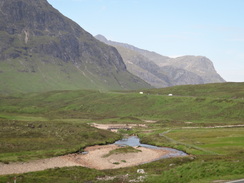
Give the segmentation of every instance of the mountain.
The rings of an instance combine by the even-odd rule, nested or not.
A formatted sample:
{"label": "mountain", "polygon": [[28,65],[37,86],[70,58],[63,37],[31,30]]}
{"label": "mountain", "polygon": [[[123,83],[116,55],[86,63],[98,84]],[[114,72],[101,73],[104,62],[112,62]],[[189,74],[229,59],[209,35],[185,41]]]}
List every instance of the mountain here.
{"label": "mountain", "polygon": [[26,92],[71,89],[88,89],[123,90],[146,88],[151,88],[149,84],[128,72],[122,58],[115,48],[100,42],[74,22],[63,15],[55,9],[45,0],[1,0],[0,5],[0,91],[3,92],[15,91]]}
{"label": "mountain", "polygon": [[225,80],[217,73],[211,60],[203,56],[181,56],[183,57],[172,58],[168,60],[164,63],[162,62],[157,64],[162,67],[167,66],[171,66],[181,68],[188,71],[196,74],[202,78],[204,83],[218,83],[225,82]]}
{"label": "mountain", "polygon": [[116,42],[108,40],[102,35],[97,35],[96,38],[102,42],[112,46],[116,47],[123,59],[129,71],[140,78],[149,83],[153,86],[158,88],[177,85],[195,84],[216,83],[225,82],[223,78],[217,73],[214,67],[212,62],[207,58],[202,56],[184,56],[176,58],[172,58],[165,56],[152,52],[146,50],[140,49],[128,44]]}

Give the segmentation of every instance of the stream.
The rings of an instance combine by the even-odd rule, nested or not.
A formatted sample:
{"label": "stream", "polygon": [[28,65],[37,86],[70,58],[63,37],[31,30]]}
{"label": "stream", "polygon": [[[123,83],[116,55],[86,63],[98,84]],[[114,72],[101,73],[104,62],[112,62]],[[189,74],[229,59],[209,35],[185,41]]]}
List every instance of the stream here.
{"label": "stream", "polygon": [[164,147],[159,147],[151,145],[146,144],[142,144],[140,143],[140,139],[136,136],[129,136],[131,137],[120,140],[117,141],[113,144],[124,146],[129,146],[134,147],[139,146],[152,149],[157,149],[166,150],[170,152],[165,155],[164,155],[157,160],[161,159],[173,157],[183,156],[187,156],[188,154],[185,153],[185,152],[177,150],[172,148]]}

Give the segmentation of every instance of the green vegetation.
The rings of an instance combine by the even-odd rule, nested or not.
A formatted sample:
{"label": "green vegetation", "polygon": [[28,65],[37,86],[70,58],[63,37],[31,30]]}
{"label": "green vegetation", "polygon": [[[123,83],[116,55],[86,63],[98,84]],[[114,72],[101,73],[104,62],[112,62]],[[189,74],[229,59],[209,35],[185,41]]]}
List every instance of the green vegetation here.
{"label": "green vegetation", "polygon": [[[236,125],[244,125],[244,102],[242,98],[243,83],[226,83],[217,84],[214,91],[214,84],[195,86],[188,86],[197,93],[185,93],[187,86],[177,86],[177,91],[182,92],[172,97],[166,96],[171,88],[150,90],[148,94],[140,95],[136,92],[101,92],[89,90],[77,91],[55,91],[43,93],[37,93],[6,95],[0,95],[0,162],[9,163],[13,161],[24,161],[49,157],[80,151],[85,147],[90,145],[111,143],[120,138],[122,134],[136,134],[141,138],[141,142],[159,146],[164,146],[176,148],[189,154],[191,156],[165,159],[133,167],[102,171],[80,167],[60,168],[44,171],[13,175],[0,176],[0,182],[10,182],[15,175],[20,183],[46,183],[57,182],[61,183],[98,182],[104,182],[113,183],[134,180],[143,175],[135,173],[137,169],[145,169],[146,175],[144,182],[152,182],[173,183],[177,182],[188,183],[208,183],[220,180],[231,180],[244,178],[244,128]],[[129,131],[122,130],[117,134],[108,131],[95,129],[86,123],[101,123],[147,124],[147,128],[137,127]],[[128,146],[109,153],[108,155],[120,153],[126,153],[136,150]],[[156,123],[149,123],[145,120],[152,120]],[[126,163],[126,159],[116,163]],[[156,94],[158,90],[166,93]],[[214,94],[209,93],[211,87]],[[105,177],[114,177],[109,180]],[[221,90],[221,84],[225,89]]]}
{"label": "green vegetation", "polygon": [[190,154],[199,155],[223,155],[236,154],[240,154],[244,152],[244,128],[223,128],[209,128],[203,127],[186,129],[185,127],[179,127],[173,126],[169,128],[172,129],[168,131],[169,127],[160,127],[161,125],[156,124],[151,126],[152,133],[141,133],[139,130],[133,133],[138,133],[141,138],[141,142],[151,144],[158,146],[163,146],[172,147],[186,152]]}
{"label": "green vegetation", "polygon": [[[75,67],[72,63],[62,63],[62,61],[56,58],[45,56],[41,56],[36,54],[32,54],[31,58],[24,58],[10,59],[0,62],[0,74],[1,78],[0,83],[0,93],[6,94],[10,93],[13,94],[17,92],[21,93],[32,92],[44,92],[56,90],[76,90],[87,89],[98,90],[98,89],[106,91],[110,90],[133,89],[145,88],[149,88],[150,86],[144,82],[134,83],[131,78],[131,74],[127,72],[122,72],[116,73],[116,70],[110,70],[111,73],[105,76],[101,77],[91,73],[85,69],[84,70],[81,68],[98,68],[95,66],[88,65],[84,66],[80,66],[80,68]],[[116,79],[115,81],[113,74],[126,84],[122,88]],[[48,62],[47,60],[52,60],[52,62]]]}
{"label": "green vegetation", "polygon": [[121,164],[119,162],[114,162],[113,164],[117,165]]}
{"label": "green vegetation", "polygon": [[244,161],[243,157],[236,158],[228,157],[221,157],[223,158],[217,157],[204,157],[192,162],[186,163],[179,166],[176,165],[175,167],[162,172],[161,174],[148,177],[146,182],[169,183],[181,182],[190,183],[196,183],[200,182],[202,183],[206,183],[215,182],[212,180],[221,180],[242,179],[243,177],[244,165]]}
{"label": "green vegetation", "polygon": [[[9,114],[18,116],[25,115],[37,115],[52,119],[54,118],[71,119],[83,118],[84,119],[106,119],[130,117],[142,119],[144,118],[149,119],[172,120],[211,123],[238,123],[243,122],[244,116],[243,110],[244,106],[244,102],[243,99],[228,99],[204,96],[204,91],[200,97],[188,97],[176,96],[170,97],[163,95],[156,95],[152,94],[146,95],[140,95],[137,93],[104,93],[96,91],[55,91],[43,93],[39,93],[25,94],[16,96],[0,95],[0,113],[5,116]],[[237,89],[237,93],[232,92],[232,95],[236,95],[241,91]],[[243,85],[241,82],[239,89]],[[231,83],[229,87],[233,87]]]}
{"label": "green vegetation", "polygon": [[115,155],[118,154],[134,153],[142,152],[141,151],[141,150],[133,148],[134,147],[126,146],[128,147],[123,147],[113,150],[112,150],[107,154],[102,157],[105,158],[115,154]]}
{"label": "green vegetation", "polygon": [[[244,152],[244,128],[217,128],[215,129],[187,129],[173,130],[166,134],[165,133],[166,136],[174,139],[181,144],[191,144],[193,147],[191,151],[188,153],[194,154],[198,154],[194,148],[194,146],[196,146],[200,148],[205,150],[207,152],[213,152],[217,154],[225,155],[236,154],[240,154]],[[202,155],[205,152],[201,152]]]}
{"label": "green vegetation", "polygon": [[[32,182],[39,183],[55,183],[53,182],[62,183],[74,183],[87,182],[96,179],[96,177],[101,177],[106,176],[104,172],[93,169],[84,168],[80,167],[72,167],[68,168],[57,168],[49,170],[47,170],[39,172],[28,173],[20,175],[17,175],[16,178],[18,183],[34,183]],[[11,175],[7,176],[0,176],[0,182],[4,183],[10,181],[8,182],[13,182],[14,175]]]}
{"label": "green vegetation", "polygon": [[35,122],[8,120],[0,120],[1,129],[0,130],[0,161],[7,163],[11,161],[24,161],[34,159],[38,159],[50,157],[81,151],[84,147],[89,146],[96,144],[104,144],[111,143],[120,138],[120,136],[116,134],[103,130],[93,128],[86,124],[58,122],[41,122],[35,121]]}
{"label": "green vegetation", "polygon": [[239,98],[243,99],[244,97],[244,83],[230,83],[226,82],[228,83],[216,83],[200,85],[191,85],[177,86],[160,89],[151,90],[147,90],[144,92],[147,92],[151,94],[155,94],[166,95],[170,94],[181,96],[187,96],[202,97],[227,98],[237,99]]}

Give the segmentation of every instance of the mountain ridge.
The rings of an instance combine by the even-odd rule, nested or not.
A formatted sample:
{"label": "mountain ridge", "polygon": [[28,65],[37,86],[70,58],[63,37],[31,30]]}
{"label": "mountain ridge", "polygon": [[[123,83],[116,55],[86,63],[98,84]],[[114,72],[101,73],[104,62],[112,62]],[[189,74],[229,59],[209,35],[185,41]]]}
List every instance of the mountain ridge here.
{"label": "mountain ridge", "polygon": [[91,34],[87,32],[76,23],[63,15],[59,11],[55,9],[45,0],[34,1],[30,0],[2,0],[0,4],[0,70],[0,75],[1,79],[0,84],[0,91],[4,92],[13,91],[27,92],[52,90],[75,89],[128,90],[143,88],[150,88],[151,86],[139,78],[128,72],[123,60],[117,50],[113,47],[104,44],[94,38]]}
{"label": "mountain ridge", "polygon": [[116,47],[121,55],[129,71],[152,85],[157,88],[177,85],[198,84],[225,82],[225,81],[216,71],[212,62],[207,57],[201,56],[185,56],[174,58],[167,57],[154,52],[141,49],[133,46],[126,43],[121,43],[113,41],[107,40],[103,35],[97,35],[96,38],[101,41],[109,45]]}

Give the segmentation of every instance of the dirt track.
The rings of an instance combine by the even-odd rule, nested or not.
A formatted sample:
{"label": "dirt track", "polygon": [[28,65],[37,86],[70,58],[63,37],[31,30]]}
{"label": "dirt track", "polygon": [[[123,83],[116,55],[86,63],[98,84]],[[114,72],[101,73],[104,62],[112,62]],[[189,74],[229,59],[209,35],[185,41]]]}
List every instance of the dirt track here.
{"label": "dirt track", "polygon": [[90,152],[84,155],[80,154],[74,154],[46,159],[33,161],[26,163],[20,163],[0,164],[0,175],[12,174],[16,174],[43,170],[57,167],[62,168],[60,167],[80,166],[98,169],[102,170],[103,169],[112,169],[132,166],[136,165],[155,160],[168,153],[170,151],[162,150],[150,149],[142,147],[137,148],[143,152],[112,155],[106,158],[101,157],[106,154],[113,149],[120,148],[116,145],[106,145],[104,146],[95,146],[86,148],[85,151]]}

